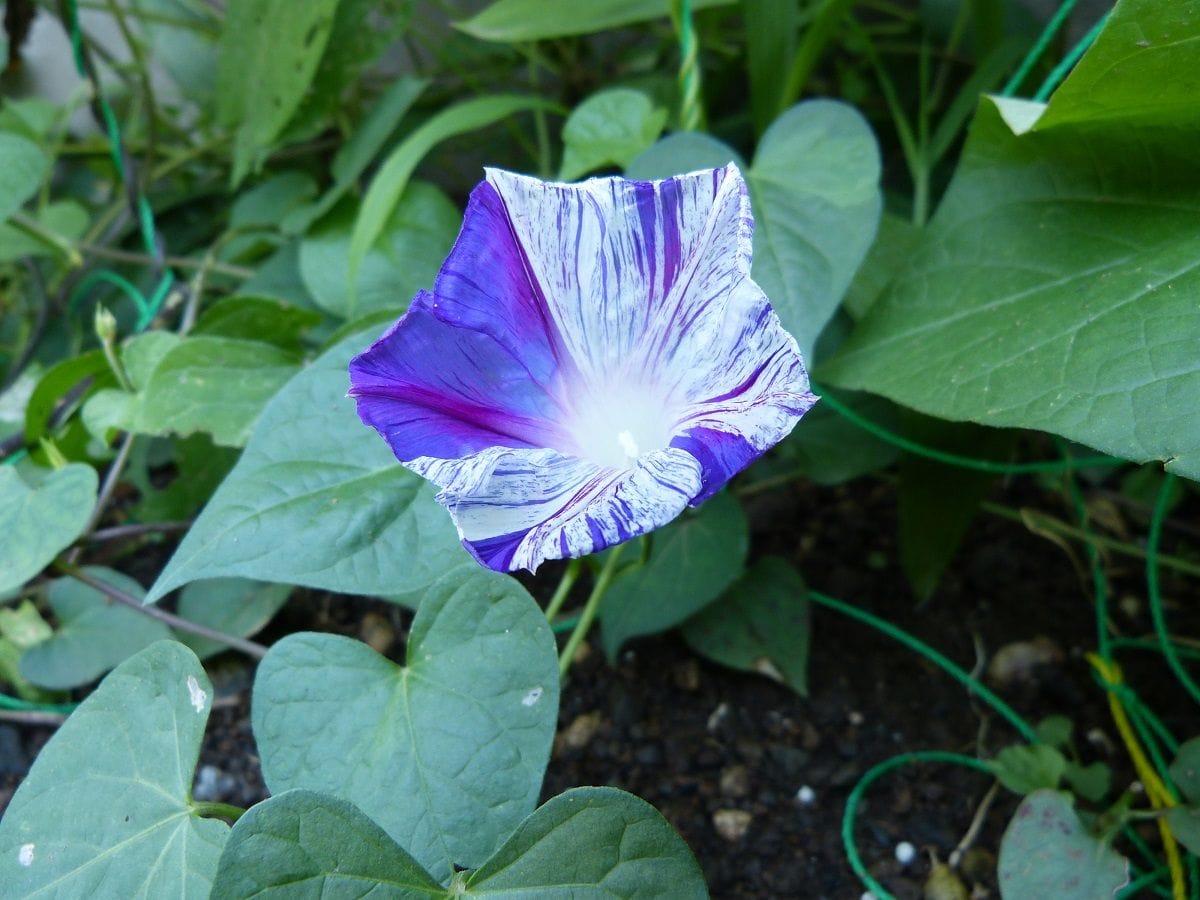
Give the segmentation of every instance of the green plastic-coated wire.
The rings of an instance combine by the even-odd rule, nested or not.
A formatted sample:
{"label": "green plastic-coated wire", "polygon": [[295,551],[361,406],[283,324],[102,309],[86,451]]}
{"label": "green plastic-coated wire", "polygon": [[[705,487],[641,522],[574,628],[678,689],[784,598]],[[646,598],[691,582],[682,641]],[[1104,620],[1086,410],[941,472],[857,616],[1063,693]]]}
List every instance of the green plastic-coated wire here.
{"label": "green plastic-coated wire", "polygon": [[1001,95],[1007,97],[1014,96],[1033,67],[1041,57],[1065,22],[1076,4],[1078,0],[1064,0],[1057,11],[1050,19],[1035,43],[1002,90]]}
{"label": "green plastic-coated wire", "polygon": [[680,117],[680,128],[685,131],[695,131],[704,129],[705,120],[701,90],[701,73],[691,0],[672,0],[672,11],[679,39],[681,60],[678,78],[681,96]]}
{"label": "green plastic-coated wire", "polygon": [[812,590],[807,593],[809,600],[867,624],[913,650],[933,663],[963,685],[972,693],[978,696],[1010,723],[1015,730],[1031,743],[1040,743],[1037,732],[1020,715],[982,683],[941,653],[894,625],[872,614],[844,602]]}
{"label": "green plastic-coated wire", "polygon": [[[156,287],[149,299],[123,279],[125,286],[118,284],[115,273],[92,280],[84,279],[73,294],[70,309],[82,294],[84,283],[89,286],[99,280],[117,286],[135,301],[139,312],[136,328],[139,332],[148,328],[160,310],[174,282],[174,274],[162,267],[163,253],[158,241],[153,211],[146,197],[138,192],[135,197],[131,192],[130,203],[136,216],[145,251],[163,270]],[[74,63],[79,76],[91,83],[94,92],[95,108],[108,138],[110,156],[120,182],[129,190],[135,190],[130,181],[119,123],[88,60],[78,16],[77,0],[65,0],[62,7],[72,47]]]}
{"label": "green plastic-coated wire", "polygon": [[881,777],[894,769],[913,763],[931,763],[956,765],[992,775],[991,767],[985,761],[965,755],[943,751],[917,751],[898,755],[875,765],[865,773],[852,790],[847,799],[842,820],[842,841],[849,865],[862,882],[875,896],[877,900],[893,900],[892,895],[869,873],[858,852],[853,833],[858,809],[866,790]]}
{"label": "green plastic-coated wire", "polygon": [[862,416],[816,383],[810,382],[811,389],[820,395],[822,403],[827,405],[853,424],[884,441],[909,452],[950,465],[984,472],[1000,474],[1023,474],[1065,471],[1075,469],[1126,464],[1127,460],[1109,456],[1098,456],[1075,459],[1042,461],[1025,463],[1003,463],[967,457],[945,452],[906,438]]}
{"label": "green plastic-coated wire", "polygon": [[1148,601],[1155,630],[1159,640],[1159,647],[1173,673],[1192,699],[1200,705],[1200,688],[1191,677],[1177,655],[1167,630],[1160,591],[1157,560],[1162,528],[1175,478],[1174,473],[1166,472],[1153,512],[1148,533],[1146,560],[1146,573]]}
{"label": "green plastic-coated wire", "polygon": [[27,712],[41,712],[69,714],[79,705],[75,703],[67,703],[59,704],[28,701],[0,693],[0,709]]}
{"label": "green plastic-coated wire", "polygon": [[1034,101],[1045,101],[1057,86],[1063,80],[1093,43],[1108,22],[1108,14],[1102,17],[1051,72],[1033,96]]}

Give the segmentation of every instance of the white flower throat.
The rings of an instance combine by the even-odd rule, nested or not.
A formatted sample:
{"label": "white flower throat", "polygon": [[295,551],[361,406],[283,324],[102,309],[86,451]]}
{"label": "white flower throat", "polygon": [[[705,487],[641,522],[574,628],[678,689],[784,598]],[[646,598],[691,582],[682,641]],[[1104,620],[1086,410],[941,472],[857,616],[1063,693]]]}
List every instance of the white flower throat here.
{"label": "white flower throat", "polygon": [[670,441],[673,418],[667,404],[644,387],[625,384],[606,390],[598,396],[594,395],[580,408],[569,430],[575,444],[574,452],[601,465],[623,469],[632,467],[641,455],[667,447]]}

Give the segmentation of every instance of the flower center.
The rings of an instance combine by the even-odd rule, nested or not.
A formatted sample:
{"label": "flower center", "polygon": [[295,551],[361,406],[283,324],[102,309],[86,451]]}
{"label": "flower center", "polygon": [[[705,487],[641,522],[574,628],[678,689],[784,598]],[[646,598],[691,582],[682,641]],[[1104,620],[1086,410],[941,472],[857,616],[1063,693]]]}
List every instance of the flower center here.
{"label": "flower center", "polygon": [[640,456],[648,452],[666,447],[669,442],[672,417],[666,405],[654,397],[644,388],[621,385],[592,397],[581,407],[569,429],[578,455],[606,466],[624,469],[632,467]]}

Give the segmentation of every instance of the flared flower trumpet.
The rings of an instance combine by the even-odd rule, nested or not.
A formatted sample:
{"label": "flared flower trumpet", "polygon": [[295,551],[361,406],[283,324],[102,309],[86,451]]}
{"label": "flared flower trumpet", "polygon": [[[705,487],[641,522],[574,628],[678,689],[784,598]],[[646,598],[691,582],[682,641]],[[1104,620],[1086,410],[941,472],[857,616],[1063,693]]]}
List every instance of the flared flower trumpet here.
{"label": "flared flower trumpet", "polygon": [[448,510],[467,549],[484,565],[497,570],[536,569],[543,560],[586,555],[655,529],[711,496],[744,467],[788,434],[814,402],[800,352],[750,274],[753,224],[745,181],[733,164],[651,183],[601,177],[578,184],[551,183],[490,168],[470,197],[461,232],[431,291],[420,291],[403,317],[350,364],[351,389],[360,417],[386,440],[402,464],[441,487],[437,500]]}

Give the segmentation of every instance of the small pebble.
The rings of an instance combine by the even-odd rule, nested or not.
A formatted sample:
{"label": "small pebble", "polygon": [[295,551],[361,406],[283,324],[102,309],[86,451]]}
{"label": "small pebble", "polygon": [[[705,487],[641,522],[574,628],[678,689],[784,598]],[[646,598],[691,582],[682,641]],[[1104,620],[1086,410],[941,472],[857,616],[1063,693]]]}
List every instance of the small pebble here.
{"label": "small pebble", "polygon": [[865,722],[865,718],[861,712],[855,711],[851,711],[848,715],[848,720],[851,725],[856,726],[860,726]]}
{"label": "small pebble", "polygon": [[901,841],[895,847],[894,854],[897,861],[903,866],[908,866],[915,860],[917,853],[916,849],[913,844],[907,841]]}
{"label": "small pebble", "polygon": [[731,842],[735,842],[741,840],[747,832],[752,820],[752,814],[747,811],[735,809],[722,809],[714,812],[712,819],[715,830],[723,838]]}
{"label": "small pebble", "polygon": [[804,785],[797,790],[796,798],[799,803],[806,806],[814,804],[816,800],[816,795],[814,790],[808,785]]}
{"label": "small pebble", "polygon": [[197,771],[193,789],[193,798],[198,801],[205,802],[214,802],[219,800],[223,797],[231,795],[238,785],[234,777],[213,765],[203,765]]}
{"label": "small pebble", "polygon": [[724,769],[721,773],[719,781],[721,793],[726,797],[737,798],[745,797],[749,792],[750,785],[749,770],[745,765],[737,764]]}
{"label": "small pebble", "polygon": [[592,740],[602,722],[602,715],[599,710],[579,715],[562,731],[560,736],[562,745],[568,748],[577,750],[587,746]]}
{"label": "small pebble", "polygon": [[711,733],[716,732],[721,726],[729,714],[730,710],[727,702],[721,702],[709,716],[707,722],[707,730]]}
{"label": "small pebble", "polygon": [[700,685],[700,668],[698,663],[694,658],[690,658],[673,669],[673,679],[676,686],[687,691],[697,691]]}
{"label": "small pebble", "polygon": [[378,653],[386,654],[395,641],[396,636],[395,629],[387,617],[371,610],[364,615],[360,627],[360,639]]}

